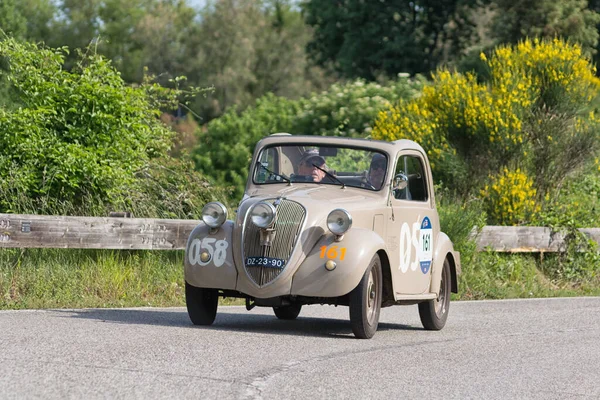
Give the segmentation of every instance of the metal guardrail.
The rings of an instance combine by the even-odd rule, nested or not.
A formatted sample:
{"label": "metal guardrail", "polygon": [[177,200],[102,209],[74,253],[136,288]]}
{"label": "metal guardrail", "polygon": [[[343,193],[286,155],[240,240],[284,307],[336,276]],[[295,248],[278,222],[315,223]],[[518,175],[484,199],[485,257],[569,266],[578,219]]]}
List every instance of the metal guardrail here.
{"label": "metal guardrail", "polygon": [[[185,248],[188,236],[199,221],[191,220],[127,218],[125,213],[120,217],[87,217],[5,214],[0,214],[0,248],[49,248],[147,250],[179,250]],[[479,251],[488,250],[500,252],[526,252],[533,253],[560,252],[566,250],[565,234],[545,227],[524,227],[486,226],[474,237]],[[600,243],[600,228],[582,229],[580,230],[597,243]]]}

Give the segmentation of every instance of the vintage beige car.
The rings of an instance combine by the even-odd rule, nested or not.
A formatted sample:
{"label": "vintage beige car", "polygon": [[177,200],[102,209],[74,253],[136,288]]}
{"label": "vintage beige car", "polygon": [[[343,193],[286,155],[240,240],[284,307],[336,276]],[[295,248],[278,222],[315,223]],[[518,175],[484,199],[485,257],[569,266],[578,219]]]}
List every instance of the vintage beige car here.
{"label": "vintage beige car", "polygon": [[350,323],[356,338],[370,338],[376,333],[381,307],[417,304],[423,327],[430,330],[441,330],[447,321],[451,291],[457,293],[460,258],[448,236],[441,231],[434,195],[431,170],[425,151],[417,143],[407,140],[391,142],[333,137],[299,136],[280,133],[264,138],[255,147],[244,196],[230,220],[228,209],[219,202],[207,203],[203,210],[202,222],[192,231],[187,244],[185,258],[186,303],[191,321],[197,325],[210,325],[215,320],[219,296],[245,298],[248,311],[255,306],[272,307],[277,318],[291,320],[298,316],[304,304],[349,305]]}

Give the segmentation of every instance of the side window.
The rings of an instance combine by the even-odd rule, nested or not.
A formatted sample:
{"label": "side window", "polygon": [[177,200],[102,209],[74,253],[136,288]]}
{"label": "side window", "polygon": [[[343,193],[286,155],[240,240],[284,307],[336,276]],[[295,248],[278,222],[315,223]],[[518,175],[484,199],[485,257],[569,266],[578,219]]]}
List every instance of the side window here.
{"label": "side window", "polygon": [[395,177],[401,180],[407,180],[407,186],[403,189],[395,189],[393,194],[396,199],[400,199],[416,201],[427,201],[428,197],[426,181],[423,164],[419,157],[406,155],[399,157],[396,168]]}
{"label": "side window", "polygon": [[258,165],[256,166],[255,183],[271,183],[280,181],[274,173],[272,172],[279,173],[278,169],[278,154],[274,148],[266,148],[261,154],[258,161]]}

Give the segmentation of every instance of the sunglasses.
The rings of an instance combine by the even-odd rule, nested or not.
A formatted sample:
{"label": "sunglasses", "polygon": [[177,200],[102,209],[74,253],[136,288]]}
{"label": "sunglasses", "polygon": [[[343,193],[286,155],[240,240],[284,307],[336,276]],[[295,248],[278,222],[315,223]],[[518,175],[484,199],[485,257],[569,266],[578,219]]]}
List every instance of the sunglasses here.
{"label": "sunglasses", "polygon": [[315,165],[318,167],[322,167],[324,164],[322,161],[318,160],[310,160],[307,162],[302,162],[301,166],[302,165],[303,165],[307,167],[313,168],[314,164]]}

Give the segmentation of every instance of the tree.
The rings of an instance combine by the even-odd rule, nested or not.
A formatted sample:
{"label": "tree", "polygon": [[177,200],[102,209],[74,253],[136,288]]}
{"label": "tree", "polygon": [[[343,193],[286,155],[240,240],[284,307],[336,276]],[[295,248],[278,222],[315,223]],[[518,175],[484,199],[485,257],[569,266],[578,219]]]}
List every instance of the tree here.
{"label": "tree", "polygon": [[304,49],[312,35],[311,29],[304,24],[300,11],[294,8],[291,0],[262,0],[251,2],[239,0],[217,0],[208,4],[202,11],[200,15],[201,22],[190,35],[191,41],[186,49],[187,69],[185,73],[191,83],[197,86],[215,86],[215,93],[207,99],[199,98],[193,108],[204,118],[204,122],[220,115],[228,108],[234,105],[243,110],[257,98],[268,92],[291,97],[298,97],[309,93],[314,88],[315,81],[311,75],[314,71],[309,64]]}
{"label": "tree", "polygon": [[54,29],[58,10],[55,0],[19,0],[16,7],[26,20],[26,33],[23,37],[27,40],[35,42],[52,42],[55,35]]}
{"label": "tree", "polygon": [[536,37],[545,38],[563,37],[572,41],[579,43],[586,54],[590,55],[595,54],[599,36],[597,26],[600,22],[600,15],[593,9],[589,9],[587,0],[565,0],[561,1],[549,0],[495,0],[495,16],[492,22],[491,31],[497,44],[504,43],[514,44],[527,37],[532,38]]}
{"label": "tree", "polygon": [[400,72],[417,73],[431,71],[442,62],[454,59],[472,40],[474,26],[470,14],[477,1],[473,0],[421,0],[409,2],[399,0],[370,2],[359,0],[341,0],[324,2],[317,0],[308,0],[304,5],[307,23],[315,28],[315,34],[308,46],[308,50],[320,65],[332,65],[335,70],[347,77],[361,77],[371,80],[382,74],[391,77]]}
{"label": "tree", "polygon": [[[190,70],[187,66],[188,60],[185,59],[185,52],[195,28],[198,22],[195,21],[196,12],[188,6],[186,0],[173,0],[171,1],[154,1],[147,4],[147,8],[137,24],[131,38],[140,52],[142,66],[148,67],[149,72],[157,76],[159,81],[164,84],[170,79],[180,75],[184,75]],[[142,72],[140,68],[138,75]]]}
{"label": "tree", "polygon": [[4,31],[5,33],[18,38],[25,36],[27,28],[27,19],[20,12],[16,6],[17,2],[16,0],[3,0],[0,4],[0,30]]}
{"label": "tree", "polygon": [[59,34],[52,45],[67,46],[70,48],[85,48],[98,36],[102,22],[99,17],[99,10],[103,0],[63,0],[60,6],[60,10],[63,16],[57,23],[57,30]]}

